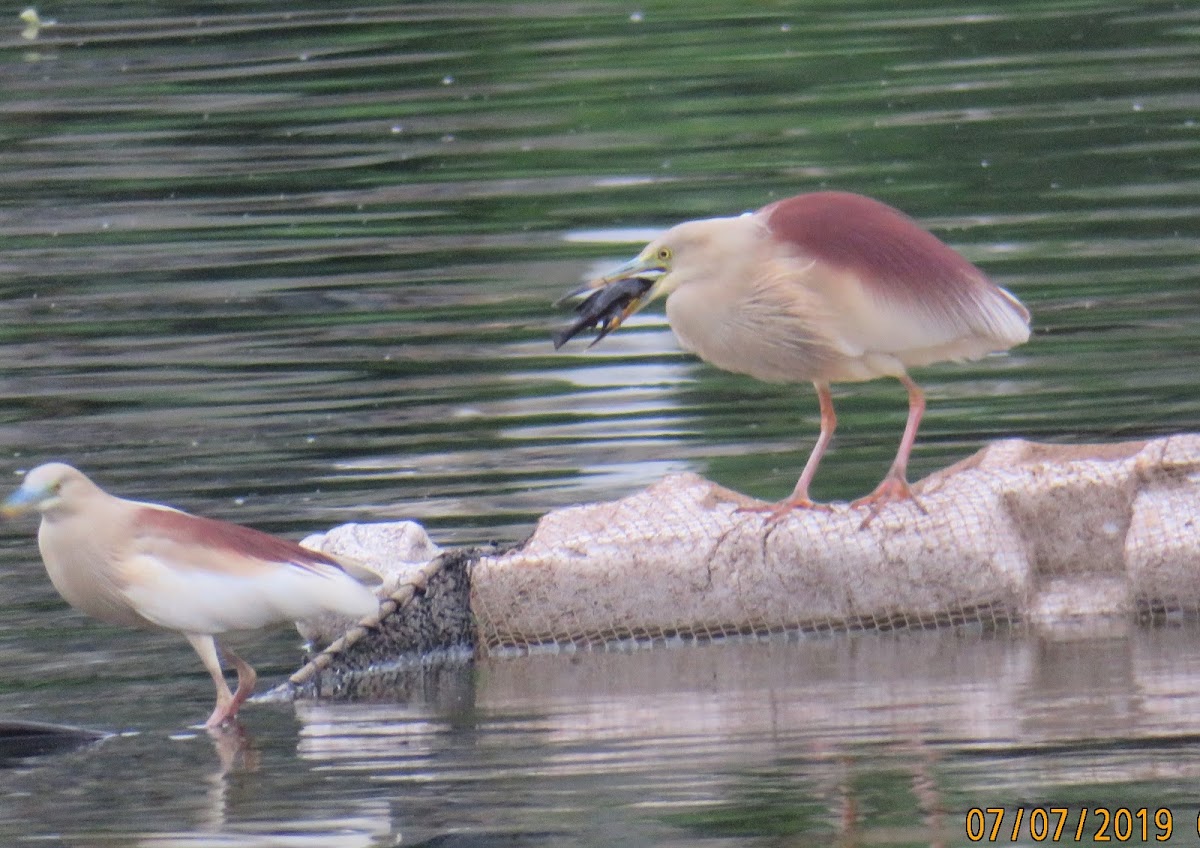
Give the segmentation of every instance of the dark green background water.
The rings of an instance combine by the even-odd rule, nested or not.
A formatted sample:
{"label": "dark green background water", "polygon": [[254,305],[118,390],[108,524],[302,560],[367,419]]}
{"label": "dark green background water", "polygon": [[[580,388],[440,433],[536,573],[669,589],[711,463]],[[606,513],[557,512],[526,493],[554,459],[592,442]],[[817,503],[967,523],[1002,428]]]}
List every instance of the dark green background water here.
{"label": "dark green background water", "polygon": [[[769,386],[718,372],[679,352],[658,307],[595,348],[553,351],[548,336],[566,318],[549,303],[596,268],[632,254],[653,231],[687,218],[733,214],[797,192],[833,188],[869,193],[911,213],[1019,296],[1034,312],[1034,339],[1008,356],[918,372],[930,402],[912,468],[915,479],[1002,435],[1070,442],[1119,439],[1196,429],[1200,250],[1200,8],[1182,3],[1043,2],[863,3],[416,3],[355,7],[294,3],[66,3],[40,11],[59,23],[24,39],[14,6],[0,16],[0,474],[65,458],[114,491],[298,537],[348,520],[420,519],[441,544],[518,539],[551,507],[626,494],[672,470],[689,469],[766,499],[789,493],[818,428],[812,387]],[[210,684],[182,639],[102,628],[67,609],[44,579],[29,522],[0,526],[0,716],[66,721],[135,732],[96,749],[0,772],[0,842],[47,844],[324,845],[419,844],[821,845],[851,830],[875,844],[961,843],[965,808],[1043,799],[1148,805],[1186,800],[1200,760],[1191,694],[1200,653],[1188,632],[1120,632],[1063,646],[1036,638],[868,637],[805,645],[714,646],[693,654],[505,661],[413,700],[371,707],[258,707],[245,712],[256,756],[225,775],[211,741],[175,732],[207,712]],[[904,422],[904,392],[894,381],[835,387],[841,429],[813,490],[820,499],[866,493],[887,468]],[[293,637],[277,632],[241,642],[268,679],[296,663]]]}

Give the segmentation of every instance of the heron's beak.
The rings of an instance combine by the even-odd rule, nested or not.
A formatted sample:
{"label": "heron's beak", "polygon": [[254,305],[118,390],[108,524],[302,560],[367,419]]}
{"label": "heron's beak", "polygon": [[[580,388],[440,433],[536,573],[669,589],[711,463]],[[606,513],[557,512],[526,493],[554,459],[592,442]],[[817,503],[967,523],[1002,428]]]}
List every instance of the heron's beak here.
{"label": "heron's beak", "polygon": [[556,349],[583,330],[599,326],[599,331],[593,345],[606,335],[619,328],[624,321],[639,310],[656,295],[659,282],[666,273],[666,269],[651,263],[639,256],[609,273],[590,281],[581,287],[570,292],[555,302],[556,307],[569,301],[583,299],[576,309],[579,314],[574,323],[555,334],[554,339]]}
{"label": "heron's beak", "polygon": [[553,304],[557,307],[564,305],[568,302],[581,298],[596,290],[605,288],[613,284],[636,279],[645,281],[651,284],[646,293],[639,300],[639,308],[654,298],[655,288],[658,282],[666,273],[666,269],[651,261],[638,256],[602,276],[593,279],[578,288],[567,293]]}
{"label": "heron's beak", "polygon": [[0,506],[0,515],[6,518],[13,518],[33,510],[42,498],[44,493],[22,487],[13,492]]}
{"label": "heron's beak", "polygon": [[655,284],[667,273],[667,269],[651,259],[646,259],[639,255],[589,284],[593,288],[602,287],[606,285],[631,279],[639,279],[649,281]]}

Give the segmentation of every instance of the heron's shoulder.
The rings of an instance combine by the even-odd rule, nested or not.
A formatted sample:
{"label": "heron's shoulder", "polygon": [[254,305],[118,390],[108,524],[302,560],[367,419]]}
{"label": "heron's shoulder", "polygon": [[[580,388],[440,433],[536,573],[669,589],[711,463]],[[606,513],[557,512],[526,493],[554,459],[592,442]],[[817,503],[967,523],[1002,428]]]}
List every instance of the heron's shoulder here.
{"label": "heron's shoulder", "polygon": [[192,546],[218,552],[223,552],[267,563],[291,564],[304,568],[319,570],[330,566],[342,570],[342,564],[326,554],[306,548],[292,541],[241,525],[209,518],[154,504],[136,504],[137,509],[133,517],[137,534],[141,537],[167,541],[173,544]]}
{"label": "heron's shoulder", "polygon": [[881,302],[940,315],[955,323],[970,323],[982,313],[994,313],[987,323],[1028,324],[1029,314],[1014,296],[993,284],[979,268],[905,214],[873,198],[846,192],[818,192],[785,199],[762,208],[758,214],[775,240],[799,255],[851,274],[864,291]]}
{"label": "heron's shoulder", "polygon": [[921,295],[933,289],[950,285],[973,284],[984,279],[983,274],[961,255],[903,213],[883,203],[861,195],[842,192],[822,192],[796,196],[767,206],[760,213],[774,239],[828,265],[852,271],[869,287],[887,286],[891,295]]}

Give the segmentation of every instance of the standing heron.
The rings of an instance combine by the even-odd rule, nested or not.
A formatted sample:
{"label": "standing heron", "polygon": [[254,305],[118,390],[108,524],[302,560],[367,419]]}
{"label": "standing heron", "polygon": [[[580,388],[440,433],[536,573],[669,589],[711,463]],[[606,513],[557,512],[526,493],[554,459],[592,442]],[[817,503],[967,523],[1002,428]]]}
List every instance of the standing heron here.
{"label": "standing heron", "polygon": [[363,568],[351,575],[347,564],[284,539],[238,525],[192,515],[168,507],[123,499],[105,492],[81,472],[64,463],[49,463],[30,470],[20,488],[3,503],[3,514],[11,516],[35,509],[42,513],[37,542],[51,582],[69,605],[103,622],[130,627],[153,628],[182,632],[199,656],[217,689],[216,705],[205,726],[213,729],[232,719],[253,690],[258,676],[250,665],[226,647],[223,652],[236,668],[239,687],[232,693],[225,680],[214,636],[231,630],[254,629],[276,622],[305,620],[326,611],[362,619],[378,610],[376,595],[358,580],[379,581]]}
{"label": "standing heron", "polygon": [[743,215],[684,222],[664,232],[629,262],[566,296],[564,300],[584,297],[576,322],[555,335],[556,348],[586,328],[598,326],[600,339],[651,300],[665,295],[667,320],[683,347],[719,368],[771,382],[813,382],[820,406],[820,433],[791,496],[770,507],[773,520],[796,508],[827,508],[810,500],[809,487],[837,426],[829,384],[895,377],[908,389],[908,419],[894,461],[877,489],[852,505],[871,508],[864,527],[883,504],[913,497],[906,478],[908,461],[925,407],[924,395],[907,370],[941,361],[975,359],[1028,341],[1030,313],[1011,293],[997,286],[965,258],[898,210],[865,196],[840,191],[797,195]]}

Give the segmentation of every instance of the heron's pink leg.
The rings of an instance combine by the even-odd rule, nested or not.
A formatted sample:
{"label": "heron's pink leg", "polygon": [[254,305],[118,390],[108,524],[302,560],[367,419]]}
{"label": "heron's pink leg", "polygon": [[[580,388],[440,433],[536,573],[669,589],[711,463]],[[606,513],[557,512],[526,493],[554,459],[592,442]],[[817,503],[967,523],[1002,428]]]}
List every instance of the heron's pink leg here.
{"label": "heron's pink leg", "polygon": [[852,502],[853,508],[870,507],[870,512],[861,524],[860,529],[867,527],[883,506],[892,502],[912,499],[924,513],[924,509],[915,498],[906,479],[907,465],[925,408],[924,396],[919,386],[906,375],[898,377],[909,393],[909,411],[906,426],[895,458],[888,472],[875,490],[866,496]]}
{"label": "heron's pink leg", "polygon": [[227,718],[233,718],[242,704],[248,699],[253,692],[257,681],[257,676],[255,670],[239,656],[227,648],[223,648],[223,652],[226,658],[233,663],[237,671],[238,679],[238,686],[227,713]]}
{"label": "heron's pink leg", "polygon": [[235,717],[239,708],[253,692],[257,677],[253,668],[232,651],[224,648],[224,654],[236,667],[238,678],[238,687],[236,692],[231,692],[225,679],[214,638],[208,634],[189,634],[185,635],[212,677],[217,693],[216,703],[213,711],[204,726],[210,729],[218,727]]}
{"label": "heron's pink leg", "polygon": [[817,391],[820,410],[820,433],[792,494],[786,499],[775,504],[743,508],[747,510],[770,512],[766,520],[770,522],[777,521],[794,509],[815,509],[827,511],[831,508],[826,505],[813,502],[809,496],[809,487],[822,458],[830,443],[837,425],[837,420],[828,383],[818,382],[813,384]]}
{"label": "heron's pink leg", "polygon": [[204,725],[208,728],[215,728],[227,720],[236,710],[234,705],[235,696],[231,692],[225,679],[216,648],[215,641],[211,635],[187,633],[186,637],[198,655],[212,679],[217,693],[216,703],[213,712]]}

